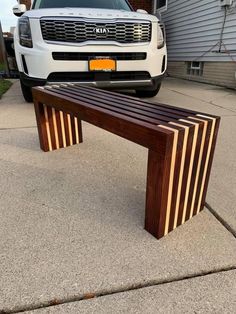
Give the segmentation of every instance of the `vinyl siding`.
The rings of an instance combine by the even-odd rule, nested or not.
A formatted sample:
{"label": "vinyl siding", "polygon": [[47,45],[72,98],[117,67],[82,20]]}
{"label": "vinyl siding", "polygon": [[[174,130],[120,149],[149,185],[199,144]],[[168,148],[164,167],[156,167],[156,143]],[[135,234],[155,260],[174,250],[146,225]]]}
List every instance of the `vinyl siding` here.
{"label": "vinyl siding", "polygon": [[166,26],[168,55],[169,61],[232,61],[232,57],[236,61],[236,0],[234,0],[235,7],[233,7],[228,11],[225,24],[223,36],[223,41],[225,48],[222,44],[222,52],[219,53],[219,47],[220,35],[224,19],[224,8],[219,6],[219,0],[168,0],[168,6],[167,11],[162,12],[162,18]]}
{"label": "vinyl siding", "polygon": [[235,72],[236,74],[236,63],[228,62],[205,62],[204,67],[203,76],[192,76],[186,74],[186,62],[176,61],[178,62],[168,62],[168,73],[170,76],[201,82],[222,86],[236,89]]}

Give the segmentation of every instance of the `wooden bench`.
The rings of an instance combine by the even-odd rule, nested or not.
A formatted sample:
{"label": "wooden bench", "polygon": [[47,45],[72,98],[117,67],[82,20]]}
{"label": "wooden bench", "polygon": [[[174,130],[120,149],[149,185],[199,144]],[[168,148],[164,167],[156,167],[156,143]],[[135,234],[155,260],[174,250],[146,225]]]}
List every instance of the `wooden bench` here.
{"label": "wooden bench", "polygon": [[204,207],[209,179],[220,121],[219,117],[192,111],[163,104],[156,104],[120,94],[74,84],[62,84],[58,85],[33,88],[33,94],[40,144],[43,151],[50,151],[82,142],[82,133],[81,120],[85,121],[145,147],[149,150],[148,156],[145,223],[145,229],[158,239],[162,237],[200,212]]}

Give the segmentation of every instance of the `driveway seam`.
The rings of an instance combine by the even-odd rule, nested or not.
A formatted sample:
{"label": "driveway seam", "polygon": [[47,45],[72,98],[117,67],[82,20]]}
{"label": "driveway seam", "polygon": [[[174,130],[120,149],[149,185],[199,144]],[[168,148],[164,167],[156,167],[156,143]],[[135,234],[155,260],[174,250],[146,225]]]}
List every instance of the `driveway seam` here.
{"label": "driveway seam", "polygon": [[206,202],[205,205],[205,206],[210,212],[221,224],[225,228],[236,238],[236,231],[225,221],[227,220],[225,220],[212,208],[210,204]]}
{"label": "driveway seam", "polygon": [[53,299],[40,304],[22,306],[17,308],[17,307],[13,310],[0,310],[0,314],[12,314],[23,313],[29,311],[33,311],[52,307],[67,304],[72,303],[104,297],[117,294],[122,293],[139,290],[146,288],[162,286],[163,285],[187,280],[196,278],[209,276],[211,275],[223,273],[231,271],[236,270],[236,265],[224,268],[220,268],[215,270],[199,273],[189,275],[182,277],[175,277],[168,280],[168,279],[160,281],[150,281],[144,284],[140,284],[132,285],[128,287],[121,289],[116,289],[109,291],[103,291],[95,293],[89,293],[82,296],[77,296],[69,297],[65,299]]}
{"label": "driveway seam", "polygon": [[26,127],[21,127],[7,128],[0,128],[0,131],[11,130],[26,129],[33,128],[37,128],[37,126],[24,126]]}
{"label": "driveway seam", "polygon": [[236,111],[232,110],[233,109],[226,108],[222,106],[218,105],[214,103],[214,100],[210,101],[206,101],[202,99],[192,96],[189,96],[189,95],[179,91],[177,91],[167,87],[166,89],[170,90],[171,91],[184,96],[193,98],[194,99],[210,105],[217,107],[221,109],[223,109],[231,112],[235,114],[236,112]]}

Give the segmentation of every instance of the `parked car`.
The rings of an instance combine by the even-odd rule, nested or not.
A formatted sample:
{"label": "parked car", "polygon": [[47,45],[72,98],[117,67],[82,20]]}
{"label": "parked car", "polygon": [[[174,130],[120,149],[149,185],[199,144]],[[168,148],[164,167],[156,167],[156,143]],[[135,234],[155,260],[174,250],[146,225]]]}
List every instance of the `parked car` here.
{"label": "parked car", "polygon": [[127,0],[67,0],[65,5],[65,0],[34,0],[31,10],[27,11],[25,5],[17,5],[12,9],[15,15],[20,16],[14,38],[15,50],[22,91],[26,101],[32,101],[31,86],[72,82],[91,85],[103,88],[135,89],[138,96],[143,97],[153,97],[158,93],[167,63],[166,46],[159,19],[143,10],[134,11]]}

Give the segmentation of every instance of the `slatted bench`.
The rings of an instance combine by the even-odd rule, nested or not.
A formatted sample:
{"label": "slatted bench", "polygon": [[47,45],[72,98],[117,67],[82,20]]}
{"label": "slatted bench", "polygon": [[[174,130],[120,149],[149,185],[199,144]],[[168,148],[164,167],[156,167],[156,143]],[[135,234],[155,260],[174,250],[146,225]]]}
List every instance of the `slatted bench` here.
{"label": "slatted bench", "polygon": [[41,150],[50,151],[83,142],[81,120],[85,121],[149,149],[148,158],[146,198],[145,229],[158,239],[162,237],[200,212],[204,207],[209,179],[220,121],[219,117],[192,111],[163,104],[155,104],[132,97],[75,84],[63,84],[58,85],[32,88]]}

